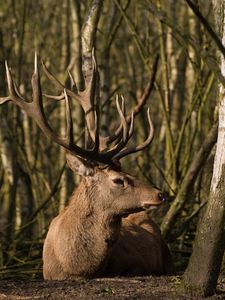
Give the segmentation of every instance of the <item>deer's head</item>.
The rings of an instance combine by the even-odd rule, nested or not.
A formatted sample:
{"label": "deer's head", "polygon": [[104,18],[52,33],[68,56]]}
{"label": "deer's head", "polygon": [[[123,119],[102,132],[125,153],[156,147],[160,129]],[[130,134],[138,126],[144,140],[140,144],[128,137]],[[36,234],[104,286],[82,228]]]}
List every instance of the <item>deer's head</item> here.
{"label": "deer's head", "polygon": [[87,201],[94,201],[93,205],[97,207],[100,210],[107,212],[107,215],[116,216],[124,216],[147,209],[154,208],[162,204],[164,198],[160,191],[153,187],[147,185],[136,178],[122,171],[119,165],[104,165],[95,163],[94,165],[69,154],[67,154],[67,162],[71,169],[83,177],[84,184],[85,188],[90,190],[94,197],[90,197]]}
{"label": "deer's head", "polygon": [[[122,216],[148,208],[157,206],[161,204],[163,200],[163,196],[157,189],[148,186],[142,183],[137,179],[121,171],[120,159],[132,153],[143,150],[151,143],[153,136],[153,126],[150,117],[149,108],[147,114],[149,129],[149,133],[147,138],[141,145],[126,147],[133,133],[134,129],[134,117],[141,110],[141,105],[137,106],[131,114],[126,115],[124,98],[116,98],[116,105],[120,121],[118,128],[113,135],[105,137],[99,135],[99,111],[96,94],[96,85],[98,78],[98,72],[94,56],[92,54],[92,75],[86,83],[86,87],[84,91],[74,92],[76,90],[74,80],[70,73],[71,85],[71,89],[66,89],[49,71],[43,63],[43,69],[48,78],[63,92],[60,96],[47,96],[56,100],[64,100],[66,107],[66,114],[67,128],[66,137],[59,137],[52,129],[48,123],[44,112],[38,64],[36,54],[34,72],[32,79],[33,101],[27,101],[21,96],[12,78],[11,73],[6,63],[6,70],[9,95],[0,99],[0,105],[10,100],[26,111],[28,115],[34,119],[46,136],[64,148],[67,154],[67,161],[70,168],[75,172],[84,177],[86,185],[94,189],[97,197],[96,202],[101,208],[109,211],[113,214]],[[71,100],[76,100],[81,105],[85,115],[86,125],[89,139],[84,149],[74,143],[73,125],[71,113]]]}

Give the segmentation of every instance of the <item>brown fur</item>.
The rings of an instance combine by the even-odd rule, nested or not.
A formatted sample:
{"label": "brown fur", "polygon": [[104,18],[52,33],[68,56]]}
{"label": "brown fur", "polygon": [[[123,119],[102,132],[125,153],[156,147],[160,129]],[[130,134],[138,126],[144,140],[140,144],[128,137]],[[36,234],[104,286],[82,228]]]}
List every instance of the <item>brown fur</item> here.
{"label": "brown fur", "polygon": [[108,263],[107,267],[104,272],[104,276],[142,276],[151,274],[154,275],[170,275],[174,273],[174,269],[171,256],[168,248],[161,235],[159,227],[147,216],[146,212],[142,212],[138,213],[132,214],[129,217],[122,220],[122,225],[118,239]]}
{"label": "brown fur", "polygon": [[[137,275],[158,274],[156,275],[173,273],[173,267],[169,251],[162,238],[159,229],[155,223],[148,219],[145,212],[135,213],[142,210],[148,205],[156,206],[162,204],[159,195],[159,191],[144,184],[130,175],[112,170],[106,169],[105,170],[95,169],[91,176],[86,176],[81,183],[73,195],[67,208],[52,221],[44,245],[43,255],[44,269],[44,278],[54,280],[73,279],[79,277],[89,277],[106,276],[127,275],[132,276]],[[123,216],[134,213],[127,218]]]}

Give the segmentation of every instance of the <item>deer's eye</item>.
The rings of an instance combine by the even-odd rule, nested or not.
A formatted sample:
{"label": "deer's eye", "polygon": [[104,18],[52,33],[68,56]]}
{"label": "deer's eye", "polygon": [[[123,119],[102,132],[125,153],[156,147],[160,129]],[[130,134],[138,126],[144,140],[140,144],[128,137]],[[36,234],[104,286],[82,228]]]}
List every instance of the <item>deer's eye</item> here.
{"label": "deer's eye", "polygon": [[112,180],[115,185],[123,187],[124,185],[124,180],[120,178],[116,178]]}

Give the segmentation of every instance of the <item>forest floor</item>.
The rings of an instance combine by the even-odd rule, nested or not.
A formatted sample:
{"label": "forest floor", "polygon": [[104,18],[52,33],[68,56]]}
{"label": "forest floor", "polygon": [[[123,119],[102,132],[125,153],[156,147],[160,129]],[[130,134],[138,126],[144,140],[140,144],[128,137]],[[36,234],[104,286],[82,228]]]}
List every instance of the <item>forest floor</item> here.
{"label": "forest floor", "polygon": [[[202,298],[185,294],[181,289],[181,278],[177,276],[175,277],[144,277],[122,278],[107,278],[87,280],[65,281],[23,280],[16,281],[14,280],[0,280],[0,300],[11,299],[52,299],[56,300],[60,299],[73,300],[86,299],[84,300],[93,299],[147,299],[156,300],[164,299],[169,300],[198,299],[202,299]],[[206,299],[225,299],[225,276],[219,279],[216,295]]]}

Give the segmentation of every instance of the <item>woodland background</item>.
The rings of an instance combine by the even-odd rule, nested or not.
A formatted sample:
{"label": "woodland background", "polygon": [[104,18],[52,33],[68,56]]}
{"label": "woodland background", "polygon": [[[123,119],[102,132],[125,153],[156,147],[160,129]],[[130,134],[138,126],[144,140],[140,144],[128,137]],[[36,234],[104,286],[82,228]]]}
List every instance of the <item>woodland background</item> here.
{"label": "woodland background", "polygon": [[[178,271],[184,271],[190,256],[197,225],[207,202],[209,193],[217,134],[217,98],[218,83],[225,85],[225,81],[220,72],[218,61],[218,48],[205,28],[189,7],[185,1],[167,0],[156,1],[144,0],[114,0],[104,2],[99,21],[95,43],[95,48],[101,83],[101,130],[105,135],[115,130],[118,119],[115,104],[115,94],[125,95],[127,111],[145,99],[150,110],[155,129],[155,137],[150,147],[146,150],[123,160],[123,169],[162,189],[167,194],[167,204],[153,215],[161,227],[162,232],[169,244]],[[42,261],[41,257],[43,241],[50,222],[66,204],[79,179],[71,173],[65,164],[64,152],[57,146],[48,141],[29,117],[14,105],[9,104],[0,107],[0,278],[21,278],[41,276]],[[57,79],[68,85],[68,68],[75,76],[81,60],[79,49],[79,34],[91,1],[81,0],[47,1],[9,0],[0,2],[0,96],[7,96],[7,90],[4,62],[7,60],[21,92],[26,99],[31,99],[31,80],[35,50]],[[63,134],[65,130],[65,104],[45,98],[45,109],[49,121],[57,133]],[[76,138],[79,144],[83,145],[84,119],[79,104],[73,103],[73,116]],[[135,122],[135,135],[133,142],[138,143],[147,136],[148,127],[145,122],[145,108]],[[198,0],[197,3],[202,13],[211,25],[215,27],[211,1]],[[42,72],[42,84],[44,93],[57,95],[59,93]]]}

